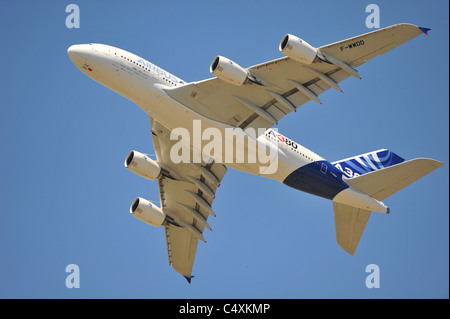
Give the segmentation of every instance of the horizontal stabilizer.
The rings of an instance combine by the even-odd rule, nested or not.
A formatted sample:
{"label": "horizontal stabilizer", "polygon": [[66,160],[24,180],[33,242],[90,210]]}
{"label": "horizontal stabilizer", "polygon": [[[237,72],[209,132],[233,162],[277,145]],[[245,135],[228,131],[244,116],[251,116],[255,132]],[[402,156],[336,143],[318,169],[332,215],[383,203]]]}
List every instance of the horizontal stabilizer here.
{"label": "horizontal stabilizer", "polygon": [[336,235],[336,239],[340,247],[350,254],[353,255],[356,249],[370,215],[371,211],[362,209],[335,202],[333,202],[335,225]]}
{"label": "horizontal stabilizer", "polygon": [[423,158],[417,158],[382,169],[352,178],[344,178],[345,182],[352,187],[380,201],[388,197],[429,173],[444,164],[444,163],[431,159]]}

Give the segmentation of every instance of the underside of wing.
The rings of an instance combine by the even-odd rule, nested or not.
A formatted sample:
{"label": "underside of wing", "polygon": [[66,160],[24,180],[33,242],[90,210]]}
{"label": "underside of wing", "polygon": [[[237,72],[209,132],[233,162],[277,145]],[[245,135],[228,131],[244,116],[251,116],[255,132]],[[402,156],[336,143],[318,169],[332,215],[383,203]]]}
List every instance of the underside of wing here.
{"label": "underside of wing", "polygon": [[361,65],[376,56],[383,54],[422,33],[424,29],[408,24],[398,24],[345,40],[317,48],[310,48],[318,54],[312,63],[302,63],[293,58],[286,57],[263,63],[244,69],[232,61],[222,57],[218,57],[214,60],[211,68],[221,69],[217,58],[224,58],[223,67],[229,67],[231,75],[236,74],[236,80],[248,78],[244,81],[237,82],[222,80],[225,78],[213,78],[198,82],[194,82],[180,87],[166,89],[167,94],[176,100],[209,119],[244,129],[249,128],[269,128],[289,113],[310,100],[320,103],[319,95],[330,88],[342,91],[338,84],[352,75],[358,77],[358,73],[354,68]]}
{"label": "underside of wing", "polygon": [[191,83],[182,87],[166,90],[169,96],[200,114],[212,120],[244,129],[249,128],[262,128],[267,129],[271,127],[289,113],[296,110],[300,106],[312,99],[319,103],[323,103],[319,99],[319,95],[330,88],[330,83],[333,83],[334,87],[338,88],[337,84],[350,76],[338,67],[325,63],[307,67],[289,58],[284,58],[258,66],[249,69],[256,77],[270,81],[270,85],[248,84],[240,86],[233,85],[216,78]]}
{"label": "underside of wing", "polygon": [[398,24],[377,30],[364,34],[321,47],[320,51],[339,59],[353,67],[357,67],[371,59],[379,55],[381,55],[395,48],[417,36],[424,33],[424,29],[411,24]]}
{"label": "underside of wing", "polygon": [[215,163],[173,163],[170,157],[170,150],[176,141],[170,140],[170,131],[159,123],[150,118],[153,142],[158,163],[165,173],[158,181],[160,196],[161,208],[169,218],[169,222],[165,224],[165,231],[169,262],[177,272],[182,274],[189,282],[197,249],[198,240],[206,241],[203,235],[204,228],[211,229],[208,220],[209,215],[216,216],[211,207],[214,199],[216,191],[227,170],[224,165]]}

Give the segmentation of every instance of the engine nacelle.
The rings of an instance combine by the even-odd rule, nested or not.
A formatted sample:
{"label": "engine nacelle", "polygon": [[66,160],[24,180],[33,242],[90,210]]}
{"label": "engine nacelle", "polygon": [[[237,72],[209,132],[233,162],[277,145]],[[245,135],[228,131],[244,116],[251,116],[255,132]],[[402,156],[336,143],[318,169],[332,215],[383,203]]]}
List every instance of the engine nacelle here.
{"label": "engine nacelle", "polygon": [[319,52],[317,48],[315,48],[305,41],[291,34],[286,34],[283,38],[279,46],[279,50],[285,55],[299,62],[309,65],[315,61]]}
{"label": "engine nacelle", "polygon": [[136,174],[147,179],[154,180],[160,177],[161,173],[161,169],[158,163],[150,158],[149,156],[133,150],[127,156],[124,163],[124,166]]}
{"label": "engine nacelle", "polygon": [[158,207],[149,201],[138,196],[133,202],[130,208],[130,212],[133,216],[142,221],[153,226],[157,227],[161,226],[164,222],[166,218],[166,214],[162,210],[162,209]]}
{"label": "engine nacelle", "polygon": [[210,67],[210,71],[213,75],[222,80],[233,85],[240,86],[247,82],[248,78],[248,72],[243,68],[236,63],[226,58],[221,56],[217,56],[213,61]]}

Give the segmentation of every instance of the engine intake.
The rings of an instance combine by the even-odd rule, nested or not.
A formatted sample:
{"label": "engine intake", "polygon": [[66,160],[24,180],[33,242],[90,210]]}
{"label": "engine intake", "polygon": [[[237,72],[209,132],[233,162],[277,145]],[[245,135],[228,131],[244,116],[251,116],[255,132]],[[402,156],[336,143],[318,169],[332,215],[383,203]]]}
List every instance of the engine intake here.
{"label": "engine intake", "polygon": [[154,180],[161,176],[161,169],[158,163],[150,158],[150,157],[137,151],[132,150],[127,156],[124,163],[124,166],[131,171],[136,174],[147,179]]}
{"label": "engine intake", "polygon": [[153,226],[158,227],[164,223],[166,218],[166,214],[158,207],[149,201],[138,196],[133,202],[130,208],[130,212],[133,216],[142,221]]}
{"label": "engine intake", "polygon": [[248,72],[243,68],[236,63],[222,56],[216,56],[212,63],[211,62],[210,71],[213,75],[222,80],[233,85],[240,86],[248,82]]}
{"label": "engine intake", "polygon": [[280,43],[279,48],[280,51],[287,56],[299,62],[309,65],[314,62],[317,62],[318,55],[320,55],[320,51],[305,41],[291,34],[286,34],[283,38]]}

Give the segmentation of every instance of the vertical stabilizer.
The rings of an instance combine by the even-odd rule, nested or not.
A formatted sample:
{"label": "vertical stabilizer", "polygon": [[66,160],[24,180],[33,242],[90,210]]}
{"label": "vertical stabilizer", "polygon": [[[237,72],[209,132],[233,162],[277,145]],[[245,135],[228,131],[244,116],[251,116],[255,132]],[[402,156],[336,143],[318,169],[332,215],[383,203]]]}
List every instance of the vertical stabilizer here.
{"label": "vertical stabilizer", "polygon": [[401,163],[405,160],[393,152],[389,150],[385,149],[379,150],[363,154],[348,158],[331,163],[343,172],[346,176],[350,178],[355,177]]}

